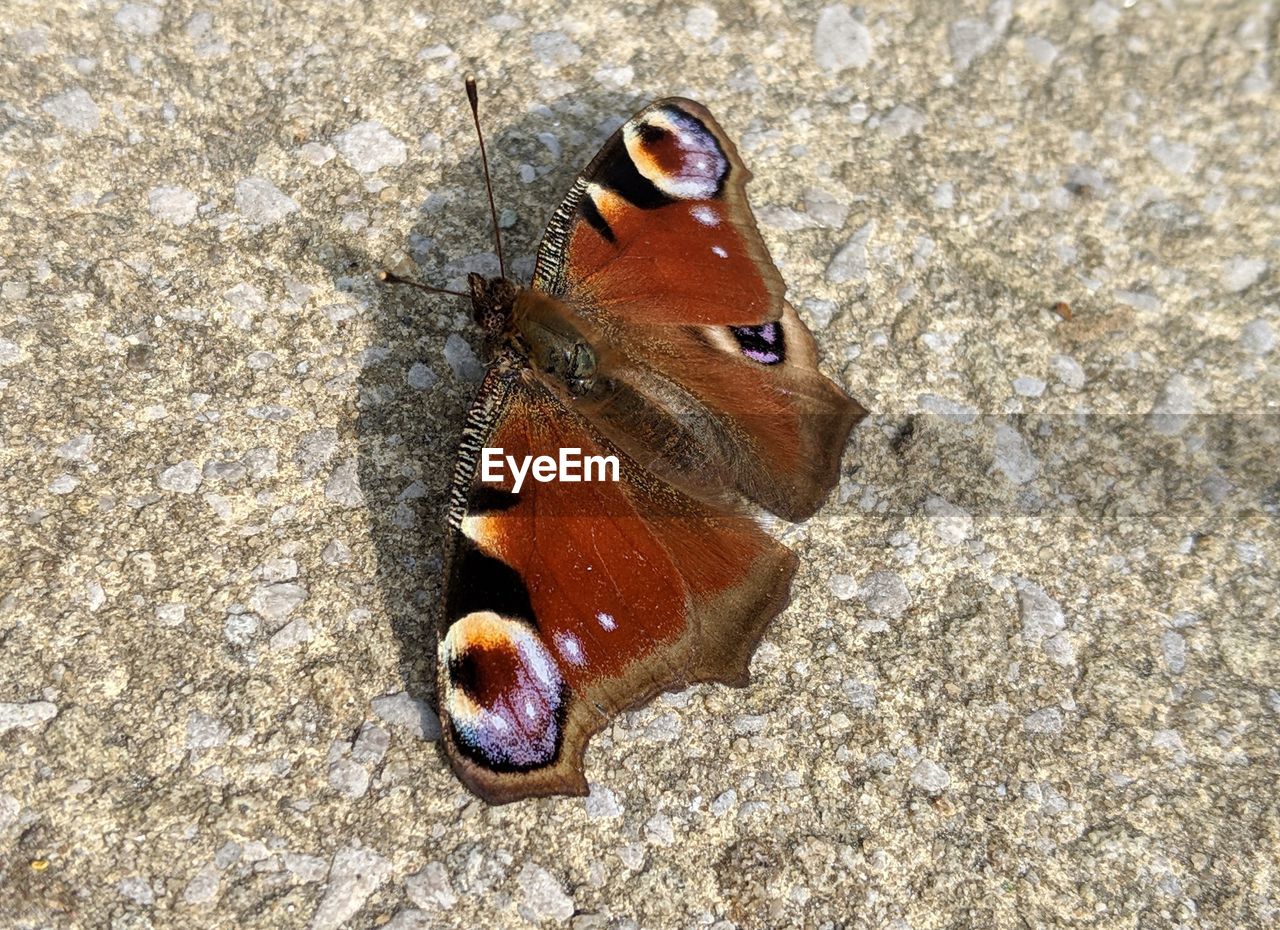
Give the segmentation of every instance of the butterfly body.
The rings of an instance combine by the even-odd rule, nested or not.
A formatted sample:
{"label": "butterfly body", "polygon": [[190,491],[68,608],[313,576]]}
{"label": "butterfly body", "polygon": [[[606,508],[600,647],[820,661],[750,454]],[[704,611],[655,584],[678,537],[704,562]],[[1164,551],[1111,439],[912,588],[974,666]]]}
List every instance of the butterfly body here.
{"label": "butterfly body", "polygon": [[[499,803],[537,795],[586,793],[583,757],[589,737],[620,712],[696,681],[746,684],[749,660],[768,622],[787,604],[796,556],[759,527],[763,510],[794,521],[811,515],[835,484],[846,436],[864,411],[818,370],[815,340],[783,297],[783,284],[761,241],[743,191],[748,175],[732,145],[704,107],[671,97],[648,106],[622,127],[577,180],[547,227],[531,286],[471,275],[468,286],[490,359],[485,379],[467,419],[451,492],[445,594],[440,628],[438,693],[446,751],[461,780],[485,799]],[[527,460],[569,450],[618,463],[618,480],[518,484],[486,474],[481,460],[493,449]]]}

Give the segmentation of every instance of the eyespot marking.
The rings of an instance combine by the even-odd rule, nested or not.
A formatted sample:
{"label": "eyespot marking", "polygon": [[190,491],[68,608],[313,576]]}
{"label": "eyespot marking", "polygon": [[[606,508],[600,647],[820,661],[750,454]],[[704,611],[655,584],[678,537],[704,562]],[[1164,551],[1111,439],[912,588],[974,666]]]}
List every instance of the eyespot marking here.
{"label": "eyespot marking", "polygon": [[720,196],[729,168],[729,161],[713,133],[696,117],[674,106],[667,106],[647,112],[642,119],[626,124],[623,131],[624,143],[637,171],[664,194],[674,199],[707,200]]}
{"label": "eyespot marking", "polygon": [[785,358],[785,341],[781,324],[776,320],[756,326],[729,327],[730,331],[738,343],[744,356],[761,364],[768,365],[780,364]]}
{"label": "eyespot marking", "polygon": [[479,763],[498,771],[523,771],[553,763],[558,753],[567,696],[563,679],[554,660],[531,625],[490,611],[478,611],[468,614],[450,626],[440,646],[440,660],[444,673],[443,709],[448,713],[460,750]]}

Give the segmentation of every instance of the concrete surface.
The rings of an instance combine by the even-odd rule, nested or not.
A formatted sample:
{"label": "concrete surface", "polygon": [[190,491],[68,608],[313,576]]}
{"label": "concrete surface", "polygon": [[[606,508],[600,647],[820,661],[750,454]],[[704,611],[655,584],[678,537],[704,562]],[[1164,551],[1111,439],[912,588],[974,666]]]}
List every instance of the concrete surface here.
{"label": "concrete surface", "polygon": [[[1276,4],[1263,2],[870,2],[855,8],[808,3],[437,4],[10,2],[0,13],[0,919],[5,928],[267,927],[880,928],[1275,926],[1280,906],[1277,396],[1279,221]],[[590,797],[485,809],[445,771],[430,710],[429,618],[439,597],[443,492],[478,367],[465,305],[376,287],[370,270],[393,264],[442,284],[494,264],[461,73],[478,70],[508,248],[523,276],[555,201],[607,132],[647,98],[679,92],[705,101],[741,144],[766,239],[835,376],[874,412],[849,449],[839,499],[786,536],[804,558],[793,603],[759,649],[749,690],[698,688],[616,721],[589,753]]]}

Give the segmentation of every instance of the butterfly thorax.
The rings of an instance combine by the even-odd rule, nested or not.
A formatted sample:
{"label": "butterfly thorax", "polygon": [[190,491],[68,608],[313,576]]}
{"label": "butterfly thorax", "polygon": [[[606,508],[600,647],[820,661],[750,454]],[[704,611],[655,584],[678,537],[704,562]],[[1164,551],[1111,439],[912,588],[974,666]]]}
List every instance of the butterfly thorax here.
{"label": "butterfly thorax", "polygon": [[483,329],[490,352],[513,351],[546,379],[563,388],[572,396],[582,396],[591,390],[595,382],[598,358],[593,344],[599,340],[592,327],[563,302],[530,288],[520,288],[512,281],[501,278],[489,279],[473,274],[469,279],[475,317]]}

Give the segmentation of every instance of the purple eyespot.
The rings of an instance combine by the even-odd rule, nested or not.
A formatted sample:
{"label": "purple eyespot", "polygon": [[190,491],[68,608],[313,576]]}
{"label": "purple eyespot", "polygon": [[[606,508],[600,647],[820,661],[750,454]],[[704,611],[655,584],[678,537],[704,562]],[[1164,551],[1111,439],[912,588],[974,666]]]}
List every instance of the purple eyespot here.
{"label": "purple eyespot", "polygon": [[745,357],[767,366],[779,364],[785,360],[785,344],[782,327],[779,322],[774,321],[755,326],[729,327],[730,331],[739,344]]}

